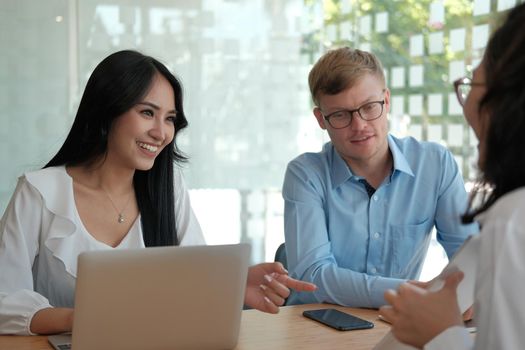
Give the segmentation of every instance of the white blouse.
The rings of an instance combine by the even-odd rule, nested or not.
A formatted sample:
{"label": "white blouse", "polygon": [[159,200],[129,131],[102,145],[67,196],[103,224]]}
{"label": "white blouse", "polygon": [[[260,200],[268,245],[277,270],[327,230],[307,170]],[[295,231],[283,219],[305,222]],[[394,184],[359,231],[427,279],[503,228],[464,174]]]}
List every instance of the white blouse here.
{"label": "white blouse", "polygon": [[[20,177],[16,189],[0,222],[0,334],[15,334],[26,335],[30,334],[30,322],[35,312],[48,307],[73,307],[78,254],[85,251],[137,248],[145,247],[139,216],[123,240],[114,248],[98,241],[88,233],[81,221],[74,201],[73,180],[67,173],[65,166],[48,168],[28,173]],[[176,225],[180,245],[201,245],[205,243],[201,229],[191,207],[188,193],[181,172],[175,168],[174,177]]]}
{"label": "white blouse", "polygon": [[523,349],[525,342],[525,304],[523,298],[525,286],[525,187],[514,191],[502,197],[486,212],[478,217],[482,227],[480,235],[480,250],[478,256],[478,268],[476,278],[476,283],[474,317],[477,328],[477,332],[474,343],[463,327],[452,327],[444,331],[425,346],[425,350],[444,349],[476,349],[480,350],[507,349]]}

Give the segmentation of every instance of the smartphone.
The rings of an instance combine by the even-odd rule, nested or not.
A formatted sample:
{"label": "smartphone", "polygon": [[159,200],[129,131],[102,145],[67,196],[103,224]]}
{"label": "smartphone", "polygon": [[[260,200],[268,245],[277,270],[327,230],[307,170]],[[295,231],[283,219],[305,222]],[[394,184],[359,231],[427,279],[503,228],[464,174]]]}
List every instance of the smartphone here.
{"label": "smartphone", "polygon": [[319,309],[317,310],[307,310],[303,312],[303,316],[319,322],[338,330],[345,331],[349,330],[366,329],[373,328],[374,324],[373,323],[350,314],[340,311],[336,309]]}

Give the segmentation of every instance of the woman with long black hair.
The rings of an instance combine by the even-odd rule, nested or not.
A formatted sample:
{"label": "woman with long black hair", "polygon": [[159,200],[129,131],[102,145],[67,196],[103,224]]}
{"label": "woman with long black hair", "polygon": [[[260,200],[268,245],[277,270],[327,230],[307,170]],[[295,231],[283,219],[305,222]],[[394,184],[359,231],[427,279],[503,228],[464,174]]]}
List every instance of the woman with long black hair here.
{"label": "woman with long black hair", "polygon": [[[96,67],[88,81],[72,127],[62,147],[43,169],[27,173],[21,177],[0,224],[0,334],[46,334],[70,331],[72,326],[77,257],[82,251],[180,245],[196,245],[205,243],[200,227],[191,208],[188,193],[179,169],[176,165],[186,160],[176,145],[176,135],[188,125],[184,112],[182,87],[178,79],[158,60],[135,51],[118,51],[107,57]],[[266,312],[276,313],[289,293],[289,288],[312,291],[316,286],[292,279],[280,263],[264,263],[249,268],[245,304]]]}

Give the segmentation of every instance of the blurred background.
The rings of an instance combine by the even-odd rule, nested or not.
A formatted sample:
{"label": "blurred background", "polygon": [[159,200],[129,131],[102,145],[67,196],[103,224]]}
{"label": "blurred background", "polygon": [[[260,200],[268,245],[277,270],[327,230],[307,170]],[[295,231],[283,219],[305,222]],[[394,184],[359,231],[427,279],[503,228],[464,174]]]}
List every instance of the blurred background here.
{"label": "blurred background", "polygon": [[[307,75],[313,63],[327,50],[334,47],[349,46],[373,52],[382,60],[392,96],[392,105],[389,121],[392,134],[442,143],[452,151],[469,187],[476,175],[475,162],[477,141],[464,120],[452,88],[452,81],[471,72],[482,57],[484,47],[500,13],[515,5],[520,0],[377,0],[373,1],[339,0],[147,0],[0,0],[0,135],[2,142],[0,149],[0,212],[4,212],[19,175],[43,166],[62,144],[71,125],[86,81],[94,67],[107,55],[117,50],[133,48],[160,59],[182,80],[185,90],[185,107],[190,126],[180,135],[179,146],[191,159],[184,169],[193,206],[209,244],[247,242],[252,244],[252,262],[272,261],[278,245],[284,241],[281,187],[286,165],[292,158],[306,151],[317,152],[328,139],[314,120],[307,82]],[[440,246],[433,240],[421,277],[424,281],[432,277],[446,264],[446,257]]]}

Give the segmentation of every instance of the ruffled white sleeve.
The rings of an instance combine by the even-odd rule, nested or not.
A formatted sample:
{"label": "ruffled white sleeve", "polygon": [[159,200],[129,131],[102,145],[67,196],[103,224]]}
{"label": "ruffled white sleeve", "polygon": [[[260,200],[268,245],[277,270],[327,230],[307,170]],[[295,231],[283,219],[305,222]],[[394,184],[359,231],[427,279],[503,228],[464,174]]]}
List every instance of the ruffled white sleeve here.
{"label": "ruffled white sleeve", "polygon": [[205,245],[205,241],[202,230],[192,209],[189,194],[183,177],[179,168],[175,167],[174,170],[174,181],[175,203],[175,207],[176,227],[180,244],[181,246],[196,245]]}
{"label": "ruffled white sleeve", "polygon": [[451,349],[460,350],[467,350],[473,349],[474,344],[473,339],[465,327],[458,326],[454,326],[447,329],[435,337],[428,343],[424,347],[425,350],[447,350]]}
{"label": "ruffled white sleeve", "polygon": [[51,306],[45,297],[34,291],[32,267],[35,258],[39,251],[39,238],[42,214],[42,198],[38,191],[28,183],[25,177],[21,177],[9,204],[0,222],[0,334],[10,334],[29,335],[31,319],[37,311]]}

